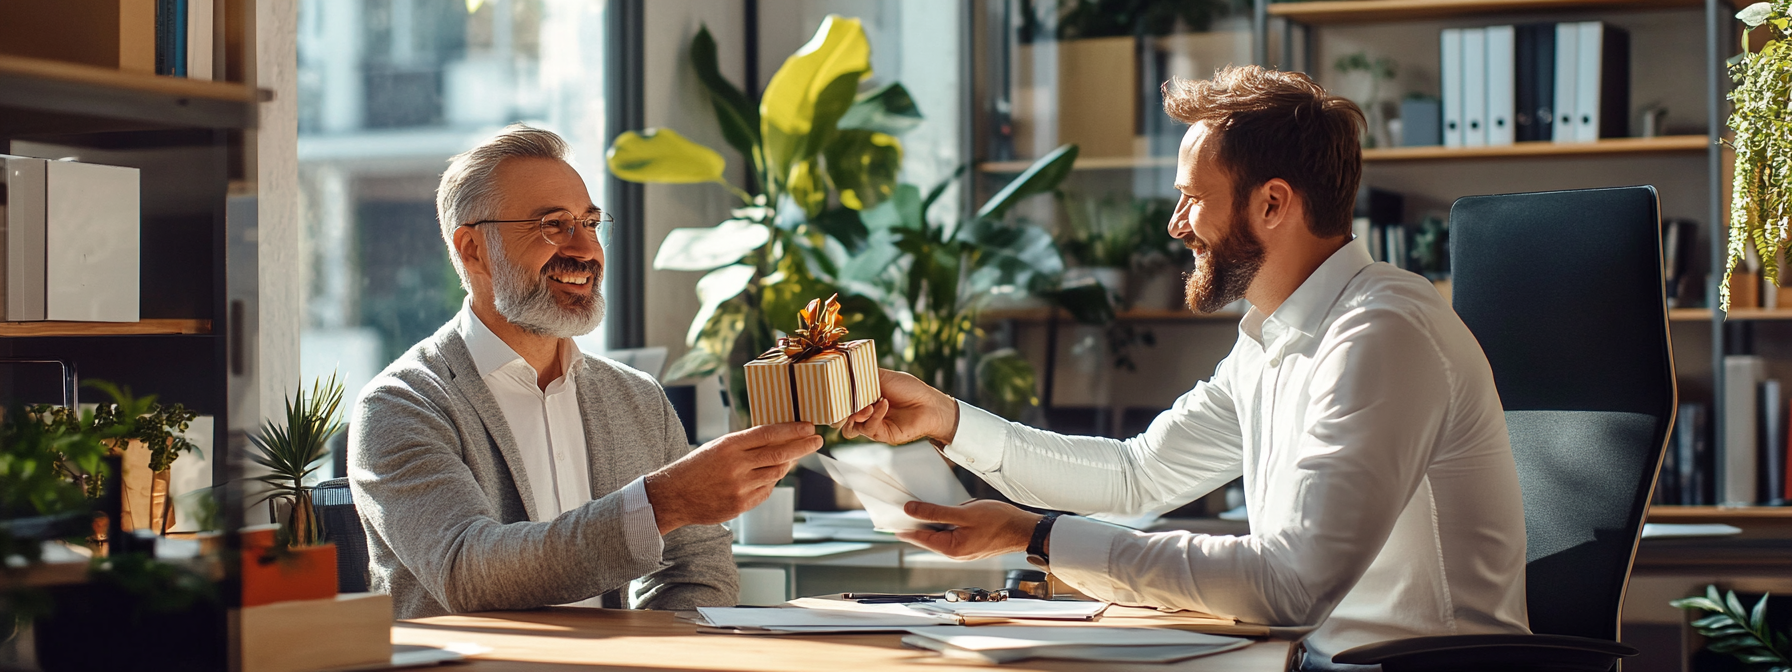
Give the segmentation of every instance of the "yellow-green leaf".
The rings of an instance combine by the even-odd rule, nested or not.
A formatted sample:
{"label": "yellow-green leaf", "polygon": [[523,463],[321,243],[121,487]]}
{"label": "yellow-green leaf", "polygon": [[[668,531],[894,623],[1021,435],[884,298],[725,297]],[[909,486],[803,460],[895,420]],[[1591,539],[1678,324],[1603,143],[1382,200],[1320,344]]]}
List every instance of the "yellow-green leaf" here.
{"label": "yellow-green leaf", "polygon": [[806,215],[812,218],[819,214],[827,205],[828,187],[815,159],[811,159],[795,164],[790,170],[787,187],[789,196],[805,211]]}
{"label": "yellow-green leaf", "polygon": [[840,131],[824,150],[829,176],[840,191],[840,202],[854,211],[876,206],[894,193],[903,155],[902,146],[898,139],[888,134],[858,129]]}
{"label": "yellow-green leaf", "polygon": [[[871,74],[869,44],[859,20],[830,15],[825,19],[812,39],[784,62],[768,83],[761,99],[761,128],[769,169],[780,174],[793,160],[800,159],[804,143],[820,121],[830,127],[845,111],[845,107],[832,112],[832,119],[817,119],[817,101],[840,78],[847,77],[852,85]],[[852,91],[847,91],[846,106],[850,106]]]}
{"label": "yellow-green leaf", "polygon": [[721,181],[726,165],[725,159],[713,149],[689,140],[671,129],[650,129],[637,133],[629,130],[617,137],[607,154],[607,160],[611,173],[622,179],[635,182],[684,184]]}

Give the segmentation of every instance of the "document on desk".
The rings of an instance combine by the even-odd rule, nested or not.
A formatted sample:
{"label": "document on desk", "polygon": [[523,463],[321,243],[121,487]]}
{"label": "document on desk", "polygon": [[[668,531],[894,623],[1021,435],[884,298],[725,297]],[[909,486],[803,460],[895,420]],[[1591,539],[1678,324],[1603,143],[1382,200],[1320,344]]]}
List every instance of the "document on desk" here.
{"label": "document on desk", "polygon": [[806,633],[904,631],[910,627],[956,624],[962,621],[959,617],[947,613],[925,612],[908,609],[903,604],[861,604],[855,601],[802,598],[774,608],[747,608],[701,607],[697,610],[708,624],[716,627],[775,632]]}
{"label": "document on desk", "polygon": [[908,604],[914,610],[951,614],[962,617],[1086,621],[1099,617],[1109,604],[1104,602],[1043,600],[1037,599],[1015,599],[995,602],[955,602],[939,601]]}
{"label": "document on desk", "polygon": [[910,628],[903,642],[908,645],[940,652],[946,657],[1001,663],[1030,658],[1046,658],[1070,660],[1138,662],[1169,662],[1227,651],[1250,645],[1249,640],[1160,628],[1130,628],[1022,626],[937,626]]}

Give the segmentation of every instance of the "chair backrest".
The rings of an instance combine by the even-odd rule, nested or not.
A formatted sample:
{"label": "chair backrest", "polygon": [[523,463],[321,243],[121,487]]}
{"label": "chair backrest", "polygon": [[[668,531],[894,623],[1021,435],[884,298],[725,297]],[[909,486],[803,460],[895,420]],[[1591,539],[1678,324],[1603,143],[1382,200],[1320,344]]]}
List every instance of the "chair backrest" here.
{"label": "chair backrest", "polygon": [[1619,612],[1651,492],[1673,420],[1677,394],[1663,288],[1658,200],[1653,186],[1468,197],[1454,203],[1450,223],[1453,306],[1480,343],[1490,363],[1504,410],[1522,489],[1526,520],[1528,613],[1533,632],[1617,640]]}
{"label": "chair backrest", "polygon": [[337,478],[321,482],[312,490],[313,504],[322,523],[324,537],[337,546],[339,591],[345,593],[366,592],[369,584],[369,555],[365,532],[354,503],[347,478]]}

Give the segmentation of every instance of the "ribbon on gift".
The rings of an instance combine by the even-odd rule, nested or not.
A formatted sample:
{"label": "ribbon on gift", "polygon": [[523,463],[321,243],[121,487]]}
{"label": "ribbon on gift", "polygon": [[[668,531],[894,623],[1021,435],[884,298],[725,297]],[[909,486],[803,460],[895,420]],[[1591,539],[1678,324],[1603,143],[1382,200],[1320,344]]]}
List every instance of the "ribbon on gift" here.
{"label": "ribbon on gift", "polygon": [[851,409],[859,409],[857,386],[850,355],[840,345],[840,341],[849,331],[841,325],[840,309],[837,292],[824,303],[819,299],[812,299],[799,313],[799,327],[792,335],[779,338],[776,346],[757,357],[754,361],[771,359],[781,355],[790,359],[790,365],[787,369],[791,394],[793,420],[801,420],[800,397],[795,365],[819,355],[832,352],[842,354],[846,365]]}

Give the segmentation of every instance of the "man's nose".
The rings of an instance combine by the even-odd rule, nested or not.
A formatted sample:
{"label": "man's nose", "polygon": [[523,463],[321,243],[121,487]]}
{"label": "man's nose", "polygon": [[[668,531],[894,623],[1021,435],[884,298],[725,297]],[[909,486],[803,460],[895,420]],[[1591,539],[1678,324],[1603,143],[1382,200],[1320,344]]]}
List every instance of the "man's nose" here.
{"label": "man's nose", "polygon": [[604,258],[604,251],[602,245],[594,238],[586,235],[581,231],[576,230],[567,242],[559,246],[559,253],[565,256],[582,260],[595,260],[601,263]]}
{"label": "man's nose", "polygon": [[1182,208],[1178,208],[1172,215],[1167,226],[1167,232],[1172,238],[1183,239],[1192,233],[1192,228],[1189,223],[1186,209]]}

